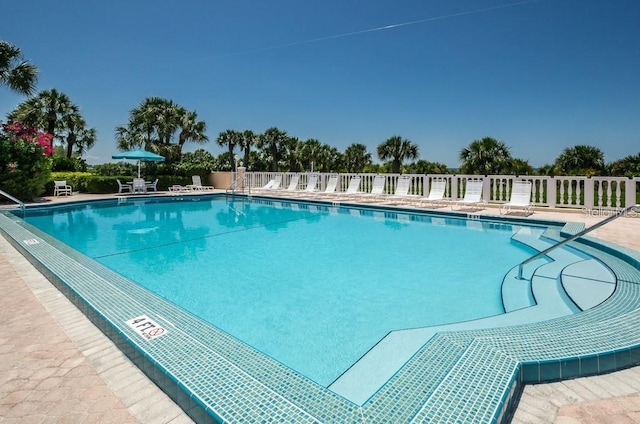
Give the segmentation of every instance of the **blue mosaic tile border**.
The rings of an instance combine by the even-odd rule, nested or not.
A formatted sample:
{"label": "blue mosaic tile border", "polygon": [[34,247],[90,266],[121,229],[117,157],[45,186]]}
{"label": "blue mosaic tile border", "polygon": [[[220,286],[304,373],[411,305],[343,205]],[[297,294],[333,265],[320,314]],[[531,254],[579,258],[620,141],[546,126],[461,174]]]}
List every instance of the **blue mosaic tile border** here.
{"label": "blue mosaic tile border", "polygon": [[[34,229],[11,214],[0,212],[0,232],[103,331],[116,343],[121,350],[198,422],[451,422],[504,422],[521,384],[599,373],[631,366],[640,362],[640,331],[631,325],[640,317],[640,273],[637,266],[640,254],[605,243],[603,248],[595,238],[573,243],[608,265],[618,277],[617,288],[609,300],[597,307],[581,313],[545,322],[486,330],[464,331],[437,334],[366,403],[359,406],[312,382],[232,337]],[[143,339],[123,322],[143,312],[169,328],[168,334],[150,342]],[[583,336],[578,340],[568,340],[577,330]],[[36,244],[26,244],[24,240],[37,240]],[[390,213],[397,209],[382,208]],[[400,210],[411,214],[416,210]]]}

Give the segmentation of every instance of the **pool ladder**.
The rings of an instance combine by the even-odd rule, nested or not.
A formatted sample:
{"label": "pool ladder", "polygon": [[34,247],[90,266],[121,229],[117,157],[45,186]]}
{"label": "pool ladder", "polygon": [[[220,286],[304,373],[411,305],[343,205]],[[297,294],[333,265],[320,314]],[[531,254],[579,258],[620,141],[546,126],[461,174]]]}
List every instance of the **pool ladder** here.
{"label": "pool ladder", "polygon": [[560,241],[546,249],[534,255],[520,263],[518,267],[518,274],[517,278],[521,280],[526,280],[523,276],[523,269],[525,265],[541,257],[546,255],[551,251],[568,243],[598,228],[635,209],[640,211],[640,204],[635,204],[618,211],[614,214],[599,222],[565,239]]}
{"label": "pool ladder", "polygon": [[[235,179],[234,180],[229,187],[225,190],[226,194],[230,194],[234,195],[236,192],[240,192],[244,193],[246,189],[249,193],[250,195],[250,188],[248,184],[247,183],[247,178],[248,177],[244,176],[241,180]],[[240,188],[242,189],[238,189],[238,186],[242,187]]]}
{"label": "pool ladder", "polygon": [[6,198],[16,203],[17,203],[21,210],[22,214],[23,217],[25,213],[25,204],[21,201],[8,193],[2,190],[0,190],[0,194],[1,194]]}

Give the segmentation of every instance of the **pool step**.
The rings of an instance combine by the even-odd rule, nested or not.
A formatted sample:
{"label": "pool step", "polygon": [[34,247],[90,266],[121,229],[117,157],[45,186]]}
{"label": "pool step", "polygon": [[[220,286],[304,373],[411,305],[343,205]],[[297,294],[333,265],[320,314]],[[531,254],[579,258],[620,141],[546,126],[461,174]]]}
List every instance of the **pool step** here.
{"label": "pool step", "polygon": [[595,259],[588,259],[568,266],[562,270],[561,279],[563,290],[572,301],[581,310],[586,310],[594,307],[602,303],[612,295],[616,287],[616,278],[610,269]]}
{"label": "pool step", "polygon": [[[505,312],[510,312],[544,303],[551,307],[558,306],[570,313],[577,311],[571,300],[566,294],[560,282],[560,276],[564,268],[568,265],[585,260],[583,256],[570,249],[561,248],[551,251],[546,257],[538,259],[524,266],[523,271],[523,279],[518,279],[518,266],[514,267],[505,275],[502,286],[502,296]],[[512,236],[512,241],[529,246],[538,251],[544,250],[556,242],[541,231],[532,231],[528,229],[522,229]]]}
{"label": "pool step", "polygon": [[413,419],[411,423],[444,422],[479,423],[502,422],[503,417],[496,417],[496,411],[506,412],[504,403],[510,401],[512,394],[509,389],[518,376],[519,364],[517,360],[490,346],[484,344],[481,339],[472,341],[455,365],[450,370],[447,376],[427,399],[423,406]]}
{"label": "pool step", "polygon": [[[424,407],[425,401],[436,392],[443,382],[450,378],[451,372],[465,355],[471,341],[462,341],[453,339],[446,334],[437,334],[413,356],[413,360],[400,369],[367,401],[363,404],[362,413],[362,422],[380,422],[380,417],[384,417],[386,422],[410,422],[420,408]],[[385,399],[394,398],[392,406]],[[408,386],[412,390],[407,390]]]}

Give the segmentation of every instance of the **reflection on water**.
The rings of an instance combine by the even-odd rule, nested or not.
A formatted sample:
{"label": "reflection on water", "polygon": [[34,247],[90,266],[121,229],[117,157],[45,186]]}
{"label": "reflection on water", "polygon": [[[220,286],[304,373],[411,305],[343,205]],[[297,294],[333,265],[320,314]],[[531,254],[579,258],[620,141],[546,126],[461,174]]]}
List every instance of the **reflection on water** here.
{"label": "reflection on water", "polygon": [[51,235],[57,238],[65,234],[78,239],[78,250],[83,250],[96,240],[97,237],[98,227],[93,217],[85,213],[88,207],[86,206],[77,210],[62,210],[52,215],[45,215],[43,219],[48,219],[51,231],[48,231]]}
{"label": "reflection on water", "polygon": [[[322,218],[323,214],[318,212],[324,212],[315,205],[301,204],[293,202],[284,202],[264,200],[250,200],[243,198],[231,198],[226,201],[226,209],[221,209],[215,214],[219,225],[231,228],[247,228],[262,227],[268,231],[275,232],[286,228],[289,223],[295,221],[302,219],[308,222],[317,222]],[[324,210],[329,210],[325,206]]]}
{"label": "reflection on water", "polygon": [[[209,228],[201,217],[208,215],[212,208],[211,201],[190,202],[188,210],[174,205],[167,209],[167,203],[141,203],[130,205],[126,215],[121,214],[118,222],[114,222],[111,227],[115,236],[115,253],[102,255],[102,257],[118,254],[126,254],[135,256],[135,261],[149,272],[158,272],[160,268],[165,272],[171,270],[175,263],[182,263],[197,258],[198,254],[206,250],[206,236],[210,234]],[[172,245],[171,249],[164,248]],[[197,219],[188,219],[192,216]]]}

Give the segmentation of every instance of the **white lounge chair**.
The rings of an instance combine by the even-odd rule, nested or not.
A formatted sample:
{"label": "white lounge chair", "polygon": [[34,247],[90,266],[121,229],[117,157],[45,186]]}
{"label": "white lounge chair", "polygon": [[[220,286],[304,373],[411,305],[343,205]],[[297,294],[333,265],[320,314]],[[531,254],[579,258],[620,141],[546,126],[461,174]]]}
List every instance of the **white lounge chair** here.
{"label": "white lounge chair", "polygon": [[[319,174],[312,174],[308,176],[307,184],[304,189],[297,189],[299,179],[299,175],[294,175],[289,186],[285,191],[281,192],[281,194],[286,195],[297,195],[311,193],[316,192],[316,186],[319,178]],[[296,182],[295,186],[293,186],[294,178]]]}
{"label": "white lounge chair", "polygon": [[72,195],[72,187],[66,183],[66,181],[62,180],[64,181],[54,181],[54,196],[71,195]]}
{"label": "white lounge chair", "polygon": [[169,186],[168,189],[171,194],[188,193],[192,191],[192,189],[186,186],[183,186],[179,184],[176,184]]}
{"label": "white lounge chair", "polygon": [[484,202],[482,198],[483,182],[482,180],[467,180],[463,199],[456,202],[452,205],[452,209],[463,209],[463,208],[476,210],[480,210],[484,208],[483,206]]}
{"label": "white lounge chair", "polygon": [[329,179],[328,180],[324,191],[318,192],[314,195],[317,197],[323,198],[324,197],[330,197],[334,195],[336,190],[339,179],[339,176],[334,174],[335,175],[330,175]]}
{"label": "white lounge chair", "polygon": [[280,184],[282,184],[282,174],[278,174],[267,182],[266,184],[261,187],[256,187],[251,190],[255,191],[264,191],[279,190],[280,188]]}
{"label": "white lounge chair", "polygon": [[304,190],[304,191],[308,193],[317,192],[316,187],[318,182],[319,176],[318,174],[311,174],[308,179],[307,184]]}
{"label": "white lounge chair", "polygon": [[397,181],[396,188],[393,194],[385,196],[384,202],[394,204],[411,202],[417,200],[421,196],[409,194],[413,178],[409,176],[400,176]]}
{"label": "white lounge chair", "polygon": [[292,175],[288,185],[286,188],[280,188],[276,189],[274,188],[269,192],[271,192],[276,195],[285,195],[289,193],[297,191],[297,189],[299,182],[299,174],[296,174]]}
{"label": "white lounge chair", "polygon": [[132,185],[130,184],[124,184],[118,179],[117,178],[118,190],[118,194],[125,193],[131,193],[132,191]]}
{"label": "white lounge chair", "polygon": [[429,195],[419,200],[419,205],[424,206],[440,207],[445,203],[444,199],[446,190],[447,181],[443,179],[441,180],[432,180]]}
{"label": "white lounge chair", "polygon": [[132,194],[140,193],[141,194],[146,194],[147,192],[147,188],[145,180],[142,178],[135,178],[133,179],[132,190]]}
{"label": "white lounge chair", "polygon": [[351,178],[346,191],[342,192],[335,192],[332,197],[336,198],[340,198],[345,197],[347,198],[361,194],[363,194],[359,190],[361,181],[361,177],[357,175],[352,177]]}
{"label": "white lounge chair", "polygon": [[263,186],[257,189],[260,190],[267,190],[272,188],[275,183],[275,180],[273,179],[271,180],[270,180]]}
{"label": "white lounge chair", "polygon": [[531,202],[532,188],[532,183],[529,181],[513,181],[512,189],[509,202],[503,204],[500,208],[500,214],[507,214],[511,213],[513,209],[521,209],[526,216],[528,216],[534,213],[534,208]]}
{"label": "white lounge chair", "polygon": [[386,181],[386,177],[383,175],[376,175],[373,182],[371,192],[365,193],[360,193],[351,197],[357,201],[364,202],[372,201],[374,202],[384,197],[384,189]]}
{"label": "white lounge chair", "polygon": [[206,186],[202,185],[202,183],[200,175],[193,175],[192,178],[192,183],[191,185],[187,185],[187,187],[193,190],[200,191],[210,191],[214,189],[214,187],[212,186]]}
{"label": "white lounge chair", "polygon": [[282,175],[280,174],[274,177],[274,178],[269,180],[265,185],[261,187],[255,188],[253,190],[258,192],[263,191],[269,191],[276,190],[280,189],[280,187],[282,180]]}

